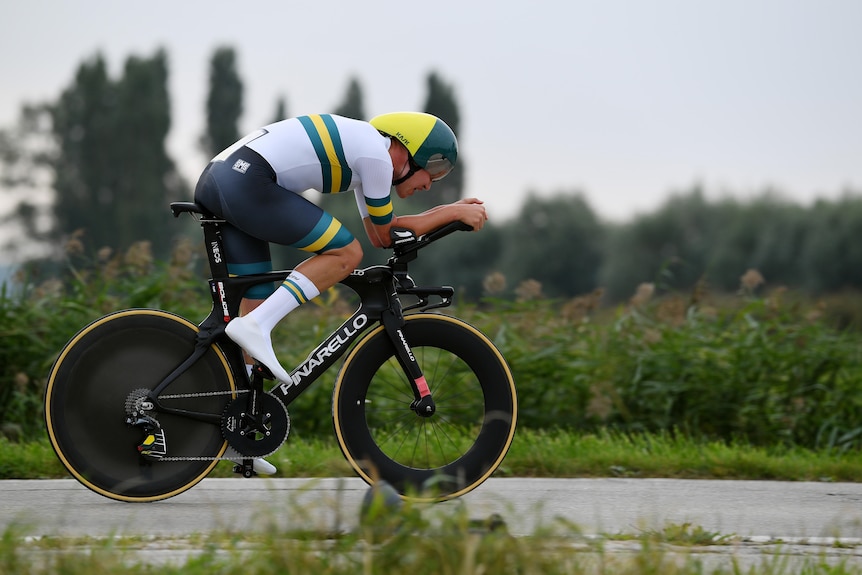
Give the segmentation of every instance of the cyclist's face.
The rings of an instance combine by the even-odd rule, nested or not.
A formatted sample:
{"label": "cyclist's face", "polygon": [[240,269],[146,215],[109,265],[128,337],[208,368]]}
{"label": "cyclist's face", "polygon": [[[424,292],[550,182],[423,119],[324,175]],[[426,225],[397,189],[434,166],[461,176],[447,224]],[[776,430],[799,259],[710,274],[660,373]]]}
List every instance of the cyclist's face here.
{"label": "cyclist's face", "polygon": [[430,188],[432,182],[429,172],[415,164],[412,160],[407,149],[399,142],[395,138],[390,138],[391,142],[390,152],[393,162],[394,171],[393,176],[393,181],[406,177],[407,179],[395,186],[397,195],[401,198],[405,198],[413,195],[416,191],[427,190]]}
{"label": "cyclist's face", "polygon": [[401,198],[405,198],[411,196],[416,192],[430,189],[432,183],[430,175],[425,169],[420,169],[407,179],[407,180],[396,186],[396,193]]}

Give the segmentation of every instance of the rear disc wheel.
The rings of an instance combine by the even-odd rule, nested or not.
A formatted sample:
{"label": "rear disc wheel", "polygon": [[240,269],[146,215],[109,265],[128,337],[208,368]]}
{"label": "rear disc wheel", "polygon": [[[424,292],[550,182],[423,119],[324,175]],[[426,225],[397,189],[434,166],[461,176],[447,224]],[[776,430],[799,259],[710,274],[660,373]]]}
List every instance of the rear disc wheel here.
{"label": "rear disc wheel", "polygon": [[[139,403],[142,390],[153,389],[194,351],[198,327],[181,317],[159,310],[126,310],[103,317],[84,328],[65,346],[50,372],[45,397],[46,426],[52,446],[64,466],[81,483],[101,495],[123,501],[153,501],[177,495],[195,485],[213,469],[227,446],[218,425],[175,415],[152,413],[164,431],[169,457],[189,457],[181,461],[148,461],[138,453],[137,447],[143,439],[142,429],[126,423],[129,402]],[[236,389],[226,357],[217,346],[210,346],[200,359],[168,386],[164,394],[183,395],[210,393],[206,396],[164,399],[164,406],[220,415],[235,395]]]}

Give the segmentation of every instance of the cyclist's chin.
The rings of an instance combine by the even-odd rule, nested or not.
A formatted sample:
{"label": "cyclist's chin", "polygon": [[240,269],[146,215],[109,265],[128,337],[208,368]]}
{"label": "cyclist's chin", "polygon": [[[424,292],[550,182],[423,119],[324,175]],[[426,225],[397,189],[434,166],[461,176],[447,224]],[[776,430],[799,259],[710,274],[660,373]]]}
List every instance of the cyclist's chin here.
{"label": "cyclist's chin", "polygon": [[396,192],[399,197],[403,199],[411,196],[417,191],[411,186],[396,186]]}

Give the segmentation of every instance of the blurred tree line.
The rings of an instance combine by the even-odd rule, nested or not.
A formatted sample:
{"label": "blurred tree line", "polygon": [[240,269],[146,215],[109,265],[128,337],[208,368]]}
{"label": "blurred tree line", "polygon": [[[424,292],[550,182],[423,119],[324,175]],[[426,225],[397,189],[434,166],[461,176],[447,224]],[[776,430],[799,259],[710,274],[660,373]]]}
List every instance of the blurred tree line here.
{"label": "blurred tree line", "polygon": [[[562,190],[551,198],[527,192],[518,218],[504,222],[492,222],[479,234],[458,234],[425,252],[413,275],[420,282],[453,284],[470,300],[488,293],[504,298],[525,297],[524,285],[547,297],[569,298],[602,288],[606,303],[627,300],[642,282],[651,282],[660,289],[681,290],[705,282],[718,291],[735,291],[745,270],[757,269],[771,285],[783,285],[815,294],[862,288],[862,247],[854,235],[862,226],[862,198],[848,190],[842,198],[801,207],[768,190],[752,201],[708,200],[696,185],[673,196],[657,210],[626,223],[602,222],[578,190]],[[165,260],[178,236],[197,237],[198,227],[187,219],[176,221],[167,212],[167,202],[191,199],[194,182],[183,181],[165,147],[171,125],[168,56],[162,49],[149,58],[129,56],[119,78],[111,78],[101,54],[81,63],[68,87],[54,101],[23,105],[18,125],[0,131],[0,185],[6,200],[16,207],[2,219],[4,227],[15,232],[4,250],[31,255],[26,266],[32,274],[54,274],[69,257],[70,238],[81,256],[91,258],[108,247],[118,253],[139,240],[149,240],[154,257]],[[204,133],[198,139],[201,149],[209,158],[242,136],[243,88],[234,48],[216,48],[210,62]],[[469,168],[469,143],[463,141],[458,169],[432,189],[405,202],[395,198],[396,213],[411,213],[464,197],[464,175]],[[421,109],[441,117],[458,133],[461,121],[455,88],[435,71],[427,75],[426,96]],[[364,245],[367,265],[385,258],[364,238],[352,198],[317,195],[314,200],[347,224]],[[361,83],[350,77],[342,102],[324,111],[367,120]],[[304,254],[274,247],[276,266],[292,267]],[[272,122],[289,116],[284,96],[275,101]],[[475,195],[493,195],[493,189]]]}

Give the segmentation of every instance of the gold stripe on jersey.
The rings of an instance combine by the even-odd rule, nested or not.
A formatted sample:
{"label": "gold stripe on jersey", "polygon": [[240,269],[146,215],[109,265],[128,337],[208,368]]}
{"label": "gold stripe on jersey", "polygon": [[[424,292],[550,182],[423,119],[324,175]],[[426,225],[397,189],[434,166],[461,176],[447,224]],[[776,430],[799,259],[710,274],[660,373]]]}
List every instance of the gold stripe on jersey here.
{"label": "gold stripe on jersey", "polygon": [[320,162],[324,193],[337,193],[348,189],[352,178],[352,171],[348,166],[339,133],[335,122],[329,114],[302,116],[298,118],[305,129],[314,148]]}

